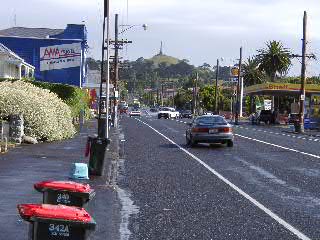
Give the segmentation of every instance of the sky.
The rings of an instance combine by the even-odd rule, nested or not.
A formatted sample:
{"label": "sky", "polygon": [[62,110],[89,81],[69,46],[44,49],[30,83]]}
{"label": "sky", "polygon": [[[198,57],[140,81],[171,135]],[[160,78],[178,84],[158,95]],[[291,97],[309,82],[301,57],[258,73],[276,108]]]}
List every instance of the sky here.
{"label": "sky", "polygon": [[[239,47],[243,46],[243,59],[253,56],[257,50],[265,47],[266,42],[273,40],[280,41],[295,54],[301,54],[301,48],[303,12],[308,11],[308,53],[315,53],[320,60],[320,25],[319,0],[203,0],[110,0],[111,17],[110,22],[110,31],[114,36],[114,15],[119,13],[119,25],[135,25],[119,37],[134,41],[122,50],[121,54],[124,59],[135,60],[140,57],[149,58],[158,53],[162,40],[164,54],[173,56],[182,59],[188,59],[190,63],[198,66],[208,62],[212,66],[216,64],[216,60],[220,59],[221,65],[233,65],[239,60]],[[88,32],[89,56],[97,59],[101,58],[102,29],[103,13],[103,0],[28,0],[28,4],[23,0],[1,0],[0,15],[0,30],[15,26],[15,15],[16,17],[16,26],[29,27],[65,28],[68,23],[80,24],[85,22]],[[307,71],[307,76],[320,76],[320,67],[319,60],[308,60]],[[289,75],[300,75],[300,59],[295,59]],[[148,27],[146,31],[141,27],[146,23]]]}

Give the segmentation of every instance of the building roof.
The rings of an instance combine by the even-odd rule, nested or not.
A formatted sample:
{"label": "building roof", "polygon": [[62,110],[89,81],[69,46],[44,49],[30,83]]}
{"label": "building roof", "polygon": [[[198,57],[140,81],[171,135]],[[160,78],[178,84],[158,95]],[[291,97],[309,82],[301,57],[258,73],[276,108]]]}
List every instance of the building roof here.
{"label": "building roof", "polygon": [[8,48],[2,44],[0,42],[0,54],[5,54],[19,60],[24,61],[24,60]]}
{"label": "building roof", "polygon": [[10,36],[32,38],[47,38],[48,36],[52,36],[60,34],[64,32],[64,29],[59,29],[39,28],[34,28],[16,27],[11,27],[13,28],[3,29],[5,30],[0,30],[0,35],[3,36]]}
{"label": "building roof", "polygon": [[15,53],[8,48],[4,45],[0,43],[0,55],[3,54],[9,57],[9,59],[14,59],[14,61],[16,61],[20,62],[25,65],[33,69],[34,69],[36,68],[32,65],[26,62],[25,61],[25,60],[20,57]]}

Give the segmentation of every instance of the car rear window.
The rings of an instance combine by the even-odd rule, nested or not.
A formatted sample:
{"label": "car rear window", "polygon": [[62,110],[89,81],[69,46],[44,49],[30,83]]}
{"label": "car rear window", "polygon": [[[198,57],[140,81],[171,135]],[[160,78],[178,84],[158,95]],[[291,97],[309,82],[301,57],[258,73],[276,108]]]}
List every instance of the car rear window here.
{"label": "car rear window", "polygon": [[224,119],[223,117],[218,116],[215,116],[211,117],[200,117],[196,119],[196,124],[199,125],[226,125],[227,123]]}

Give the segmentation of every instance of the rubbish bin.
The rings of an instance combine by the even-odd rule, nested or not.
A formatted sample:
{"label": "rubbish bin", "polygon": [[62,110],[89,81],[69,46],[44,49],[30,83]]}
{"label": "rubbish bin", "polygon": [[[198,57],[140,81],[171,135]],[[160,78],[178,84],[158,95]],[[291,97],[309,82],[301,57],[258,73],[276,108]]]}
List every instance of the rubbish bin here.
{"label": "rubbish bin", "polygon": [[94,229],[95,231],[96,223],[92,217],[87,213],[85,209],[81,208],[62,205],[38,204],[21,204],[17,206],[20,216],[25,220],[31,223],[29,227],[29,240],[90,240],[89,235]]}
{"label": "rubbish bin", "polygon": [[78,183],[70,181],[45,181],[34,184],[34,188],[38,191],[43,193],[43,204],[61,204],[71,206],[83,207],[87,203],[95,196],[95,191],[87,184]]}
{"label": "rubbish bin", "polygon": [[106,148],[107,146],[110,142],[110,140],[106,138],[92,137],[88,137],[89,151],[89,175],[93,175],[102,176],[104,173],[104,163]]}
{"label": "rubbish bin", "polygon": [[294,126],[295,132],[299,133],[299,131],[300,133],[302,129],[301,128],[300,122],[299,119],[294,121]]}

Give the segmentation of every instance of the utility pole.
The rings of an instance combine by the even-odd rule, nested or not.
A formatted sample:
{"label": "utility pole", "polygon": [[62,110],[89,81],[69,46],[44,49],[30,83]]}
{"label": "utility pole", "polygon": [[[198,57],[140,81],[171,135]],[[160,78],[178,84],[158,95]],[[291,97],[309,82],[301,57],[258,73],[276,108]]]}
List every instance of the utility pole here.
{"label": "utility pole", "polygon": [[115,46],[114,65],[114,108],[113,112],[114,116],[113,117],[114,126],[116,129],[118,125],[117,106],[117,97],[118,97],[116,93],[118,93],[118,89],[119,73],[119,54],[118,49],[119,51],[118,34],[119,34],[118,29],[118,14],[115,14],[115,40],[114,44]]}
{"label": "utility pole", "polygon": [[172,97],[172,107],[175,107],[175,99],[174,101],[175,95],[175,85],[176,84],[172,83],[172,90],[173,88]]}
{"label": "utility pole", "polygon": [[304,11],[303,24],[303,30],[302,49],[302,57],[301,76],[301,80],[300,99],[299,118],[299,127],[298,132],[303,133],[304,131],[304,111],[305,93],[306,73],[306,53],[307,33],[307,13],[308,12]]}
{"label": "utility pole", "polygon": [[299,95],[299,120],[299,124],[295,125],[295,131],[298,132],[303,133],[304,131],[304,112],[305,94],[306,74],[306,58],[311,59],[316,59],[315,55],[311,53],[312,54],[307,54],[306,52],[307,38],[307,13],[308,12],[304,11],[303,24],[303,29],[302,50],[302,55],[294,54],[291,55],[291,57],[300,58],[302,59],[301,70],[301,83]]}
{"label": "utility pole", "polygon": [[195,115],[197,111],[196,112],[197,108],[197,89],[198,75],[198,71],[196,74],[196,79],[194,81],[193,96],[193,115]]}
{"label": "utility pole", "polygon": [[216,72],[216,76],[215,91],[215,114],[219,114],[218,103],[218,85],[219,69],[219,59],[217,59]]}
{"label": "utility pole", "polygon": [[[108,101],[109,97],[108,93],[109,81],[109,60],[107,60],[107,72],[106,70],[107,77],[105,79],[104,63],[105,54],[105,50],[107,50],[107,55],[108,57],[109,49],[109,45],[108,43],[106,48],[105,46],[105,42],[106,20],[107,17],[107,39],[109,36],[109,0],[105,0],[104,3],[104,15],[103,19],[102,48],[102,53],[101,58],[102,56],[101,65],[101,77],[99,89],[99,98],[98,119],[98,136],[99,138],[103,138],[107,137],[108,139],[108,113],[109,115],[108,108]],[[107,91],[105,103],[106,105],[107,116],[106,118],[102,118],[103,99],[102,100],[103,90],[103,80],[106,79],[107,85]]]}
{"label": "utility pole", "polygon": [[239,117],[240,105],[240,101],[241,97],[240,96],[241,92],[240,88],[241,82],[241,73],[242,57],[242,46],[240,49],[240,57],[239,61],[238,78],[237,86],[236,103],[236,107],[235,111],[236,109],[235,120],[235,125],[238,125],[239,123]]}
{"label": "utility pole", "polygon": [[164,102],[163,98],[164,92],[164,87],[162,82],[161,84],[161,106],[163,106]]}

